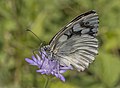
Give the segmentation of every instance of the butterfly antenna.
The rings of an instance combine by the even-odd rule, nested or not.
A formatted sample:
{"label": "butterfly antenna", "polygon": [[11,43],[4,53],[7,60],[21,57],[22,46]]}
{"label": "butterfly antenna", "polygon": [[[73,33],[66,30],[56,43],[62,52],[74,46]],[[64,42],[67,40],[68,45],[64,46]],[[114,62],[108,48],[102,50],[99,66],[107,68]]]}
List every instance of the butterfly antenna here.
{"label": "butterfly antenna", "polygon": [[28,28],[25,30],[28,31],[32,33],[33,35],[37,37],[37,38],[41,43],[40,42],[40,47],[38,48],[41,48],[44,43],[44,41],[43,41],[32,31]]}
{"label": "butterfly antenna", "polygon": [[38,40],[40,40],[41,41],[39,37],[32,31],[28,28],[25,30],[30,32],[38,38]]}

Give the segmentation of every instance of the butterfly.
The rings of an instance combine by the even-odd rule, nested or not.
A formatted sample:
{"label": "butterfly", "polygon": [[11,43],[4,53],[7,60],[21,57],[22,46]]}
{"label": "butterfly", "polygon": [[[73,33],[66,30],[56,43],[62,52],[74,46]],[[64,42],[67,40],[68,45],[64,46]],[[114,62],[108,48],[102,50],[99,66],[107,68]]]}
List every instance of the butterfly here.
{"label": "butterfly", "polygon": [[98,15],[95,10],[91,10],[91,11],[86,12],[80,15],[75,18],[59,31],[51,40],[48,45],[43,46],[41,49],[41,50],[44,49],[48,56],[53,58],[58,61],[62,65],[70,66],[74,67],[77,71],[84,71],[86,67],[87,69],[89,65],[89,64],[93,62],[95,58],[95,57],[98,53],[98,41],[96,37],[98,32],[99,20]]}

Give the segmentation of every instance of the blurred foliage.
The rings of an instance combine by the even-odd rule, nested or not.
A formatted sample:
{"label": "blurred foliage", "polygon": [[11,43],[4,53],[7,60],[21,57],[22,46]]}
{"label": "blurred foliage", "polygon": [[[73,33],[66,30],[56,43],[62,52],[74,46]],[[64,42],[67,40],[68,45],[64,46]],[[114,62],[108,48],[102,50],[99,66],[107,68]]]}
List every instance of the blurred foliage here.
{"label": "blurred foliage", "polygon": [[25,62],[24,58],[27,57],[31,56],[32,50],[38,48],[41,41],[37,40],[37,38],[33,35],[28,32],[25,31],[28,26],[30,25],[31,29],[36,35],[40,37],[41,40],[46,42],[48,43],[51,38],[68,22],[76,16],[80,14],[89,10],[95,9],[99,15],[100,21],[99,34],[98,36],[100,48],[99,46],[99,54],[96,59],[94,63],[90,65],[90,68],[83,72],[79,73],[75,71],[68,71],[64,74],[66,78],[66,82],[64,83],[59,80],[60,79],[55,79],[51,80],[51,84],[49,84],[49,88],[120,88],[120,16],[120,1],[118,0],[0,0],[0,88],[42,88],[44,84],[45,80],[41,75],[35,72],[35,67],[30,66]]}

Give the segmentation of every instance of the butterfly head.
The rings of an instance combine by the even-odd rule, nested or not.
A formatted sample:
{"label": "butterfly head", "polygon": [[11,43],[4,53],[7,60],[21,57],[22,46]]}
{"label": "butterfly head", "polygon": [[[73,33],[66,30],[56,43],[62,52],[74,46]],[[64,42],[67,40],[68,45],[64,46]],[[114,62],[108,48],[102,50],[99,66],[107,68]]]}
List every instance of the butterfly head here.
{"label": "butterfly head", "polygon": [[48,57],[53,57],[53,55],[50,50],[50,46],[48,45],[46,45],[41,48],[41,52],[45,52],[46,53]]}

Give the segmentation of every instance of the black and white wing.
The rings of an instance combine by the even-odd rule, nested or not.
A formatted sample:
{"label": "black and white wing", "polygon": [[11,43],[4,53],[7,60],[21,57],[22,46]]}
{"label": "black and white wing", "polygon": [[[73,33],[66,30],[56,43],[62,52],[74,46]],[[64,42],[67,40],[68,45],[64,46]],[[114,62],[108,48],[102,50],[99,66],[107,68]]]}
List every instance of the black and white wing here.
{"label": "black and white wing", "polygon": [[98,40],[96,38],[98,30],[99,22],[97,13],[93,10],[88,12],[87,12],[80,15],[74,19],[67,25],[58,32],[53,38],[50,42],[50,50],[55,54],[53,54],[55,58],[56,59],[60,61],[60,64],[64,64],[68,66],[71,65],[79,71],[82,71],[89,66],[89,65],[95,58],[95,56],[98,52]]}

